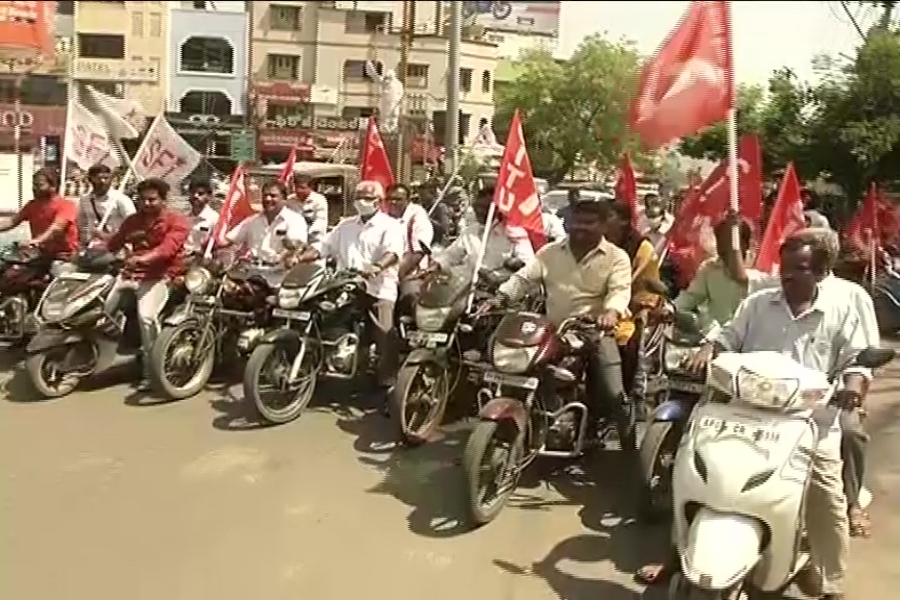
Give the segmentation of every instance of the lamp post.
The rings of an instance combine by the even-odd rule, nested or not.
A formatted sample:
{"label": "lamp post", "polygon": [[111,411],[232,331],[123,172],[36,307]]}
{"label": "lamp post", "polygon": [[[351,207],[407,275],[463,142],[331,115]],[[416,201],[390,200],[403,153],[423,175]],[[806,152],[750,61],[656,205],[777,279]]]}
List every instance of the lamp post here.
{"label": "lamp post", "polygon": [[22,107],[22,89],[25,78],[31,70],[41,62],[40,57],[33,57],[23,58],[7,58],[2,61],[7,67],[8,73],[13,81],[13,93],[14,115],[13,136],[14,152],[16,156],[17,186],[17,197],[18,207],[22,208],[24,197],[24,164],[21,145],[22,137],[23,112]]}

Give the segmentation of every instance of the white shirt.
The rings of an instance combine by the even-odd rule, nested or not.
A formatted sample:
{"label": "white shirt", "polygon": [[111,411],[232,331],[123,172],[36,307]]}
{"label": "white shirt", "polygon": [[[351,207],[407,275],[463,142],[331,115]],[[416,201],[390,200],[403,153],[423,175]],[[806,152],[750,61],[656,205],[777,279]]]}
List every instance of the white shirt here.
{"label": "white shirt", "polygon": [[[482,268],[493,270],[502,268],[504,261],[509,258],[516,257],[528,264],[536,256],[524,228],[508,228],[499,223],[494,225],[488,235],[486,249]],[[466,263],[470,269],[474,270],[480,247],[484,228],[483,224],[471,224],[463,231],[451,245],[436,255],[435,259],[445,270]]]}
{"label": "white shirt", "polygon": [[549,212],[543,212],[541,216],[543,224],[545,236],[547,236],[548,240],[560,240],[566,237],[566,234],[563,222],[557,215]]}
{"label": "white shirt", "polygon": [[[398,220],[404,226],[404,253],[419,252],[423,243],[430,248],[433,244],[434,234],[433,226],[427,211],[420,204],[409,202],[403,214]],[[427,268],[428,262],[427,257],[420,262],[420,268]]]}
{"label": "white shirt", "polygon": [[654,223],[643,212],[639,218],[639,223],[638,230],[652,243],[657,254],[661,254],[664,247],[668,239],[668,235],[674,224],[674,218],[669,212],[664,212],[661,216],[658,222]]}
{"label": "white shirt", "polygon": [[188,219],[191,224],[191,229],[190,234],[184,248],[186,254],[189,254],[203,251],[205,242],[211,234],[215,227],[219,217],[219,213],[206,204],[204,206],[199,215],[188,214]]}
{"label": "white shirt", "polygon": [[292,202],[291,209],[302,214],[306,220],[308,232],[308,243],[317,250],[321,251],[321,245],[326,235],[328,226],[328,203],[325,196],[312,190],[305,200]]}
{"label": "white shirt", "polygon": [[80,242],[84,247],[91,241],[93,231],[98,228],[105,216],[109,214],[104,224],[103,231],[109,233],[115,233],[127,217],[136,212],[133,200],[120,191],[110,188],[104,196],[98,197],[92,192],[81,197],[78,205],[77,222]]}
{"label": "white shirt", "polygon": [[[363,270],[369,268],[386,254],[393,253],[399,258],[403,256],[405,232],[402,224],[397,220],[378,210],[367,222],[358,216],[344,219],[324,238],[322,252],[323,256],[335,258],[339,269],[352,269]],[[396,264],[367,282],[367,291],[369,295],[379,299],[395,302],[398,294],[398,268]]]}
{"label": "white shirt", "polygon": [[245,245],[249,248],[255,258],[267,262],[275,262],[279,260],[285,249],[283,244],[284,240],[289,240],[295,244],[305,244],[308,238],[307,221],[302,215],[284,206],[274,220],[270,224],[265,214],[261,212],[244,220],[226,234],[226,239],[232,243]]}

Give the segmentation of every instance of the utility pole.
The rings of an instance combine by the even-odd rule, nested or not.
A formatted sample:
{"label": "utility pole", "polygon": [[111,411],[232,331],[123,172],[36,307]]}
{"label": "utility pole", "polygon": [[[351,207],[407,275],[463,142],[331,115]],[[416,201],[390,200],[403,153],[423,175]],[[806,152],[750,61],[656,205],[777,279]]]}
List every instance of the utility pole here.
{"label": "utility pole", "polygon": [[402,29],[400,33],[400,57],[398,67],[398,77],[404,89],[404,95],[401,101],[401,109],[397,125],[396,146],[396,168],[398,181],[404,181],[408,180],[406,167],[408,153],[405,152],[407,123],[406,115],[408,102],[407,83],[410,50],[413,44],[415,32],[416,15],[415,2],[411,0],[403,0],[402,17]]}
{"label": "utility pole", "polygon": [[894,9],[897,3],[894,1],[883,1],[881,4],[883,11],[879,23],[879,27],[883,30],[888,30],[889,28]]}
{"label": "utility pole", "polygon": [[462,28],[462,2],[450,2],[449,36],[448,47],[447,100],[445,122],[445,173],[449,175],[455,172],[458,165],[459,125],[460,69],[461,32]]}

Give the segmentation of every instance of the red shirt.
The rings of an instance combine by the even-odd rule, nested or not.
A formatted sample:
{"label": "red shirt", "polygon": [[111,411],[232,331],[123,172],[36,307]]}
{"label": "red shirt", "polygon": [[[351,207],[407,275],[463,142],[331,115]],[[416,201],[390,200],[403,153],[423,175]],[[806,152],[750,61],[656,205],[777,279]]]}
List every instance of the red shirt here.
{"label": "red shirt", "polygon": [[127,244],[131,244],[133,250],[136,255],[151,255],[153,260],[142,265],[135,274],[135,279],[155,279],[172,278],[182,274],[184,270],[182,250],[189,236],[191,227],[188,221],[183,215],[164,208],[155,218],[149,218],[139,212],[127,217],[114,235],[108,240],[107,247],[110,252],[117,252]]}
{"label": "red shirt", "polygon": [[64,219],[66,223],[64,231],[43,243],[41,250],[48,255],[57,256],[68,256],[78,251],[78,235],[76,219],[77,215],[77,207],[75,203],[59,195],[46,200],[33,199],[23,206],[19,213],[19,219],[29,224],[32,238],[38,237],[45,233],[57,220]]}

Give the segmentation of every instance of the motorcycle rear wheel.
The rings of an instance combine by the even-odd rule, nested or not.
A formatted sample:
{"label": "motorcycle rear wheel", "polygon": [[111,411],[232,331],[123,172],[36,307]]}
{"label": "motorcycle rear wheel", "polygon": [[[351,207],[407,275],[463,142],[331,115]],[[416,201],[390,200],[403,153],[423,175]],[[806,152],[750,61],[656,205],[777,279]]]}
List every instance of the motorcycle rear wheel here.
{"label": "motorcycle rear wheel", "polygon": [[[671,484],[671,466],[667,467],[661,463],[661,457],[663,453],[667,453],[674,442],[674,448],[678,445],[678,436],[672,422],[662,421],[650,421],[639,447],[639,456],[642,474],[643,485],[640,509],[643,516],[650,521],[667,514],[671,509],[671,498],[670,485],[653,485],[654,478],[667,478]],[[674,449],[672,455],[674,458]]]}
{"label": "motorcycle rear wheel", "polygon": [[[392,400],[394,406],[391,412],[404,443],[410,446],[419,446],[430,440],[436,429],[441,425],[450,394],[449,372],[444,367],[435,363],[421,363],[419,364],[405,364],[400,368]],[[416,419],[418,412],[408,416],[409,408],[416,406],[413,402],[417,397],[420,401],[419,406],[428,405],[423,419]],[[434,371],[434,381],[429,390],[417,389],[424,387],[423,379],[428,368]],[[421,400],[427,395],[432,402]]]}
{"label": "motorcycle rear wheel", "polygon": [[[63,374],[59,382],[52,382],[47,378],[46,368],[53,365],[54,361],[60,363],[64,361],[71,347],[66,346],[53,348],[27,356],[25,360],[25,368],[32,386],[39,395],[47,399],[60,398],[73,392],[82,379],[82,374]],[[59,354],[59,359],[55,358]]]}
{"label": "motorcycle rear wheel", "polygon": [[[500,513],[516,488],[520,473],[519,464],[524,454],[524,440],[511,424],[488,421],[480,421],[470,433],[463,456],[463,468],[466,476],[467,494],[471,517],[476,525],[480,526],[490,522]],[[487,457],[491,462],[490,468],[496,468],[498,457],[502,459],[503,476],[498,484],[496,474],[492,483],[496,485],[496,492],[492,501],[483,502],[484,490],[491,487],[483,485],[483,465]],[[497,443],[505,444],[506,448],[495,448]]]}
{"label": "motorcycle rear wheel", "polygon": [[[260,416],[268,422],[274,424],[283,424],[298,418],[308,405],[315,392],[320,361],[312,356],[310,362],[304,361],[299,375],[303,380],[297,389],[281,389],[282,396],[291,395],[290,400],[282,407],[274,407],[265,399],[261,390],[261,381],[265,381],[265,375],[268,369],[280,368],[281,377],[285,377],[285,371],[290,371],[294,356],[284,348],[276,344],[259,344],[253,351],[245,367],[243,382],[244,399],[252,402]],[[273,360],[283,362],[281,364],[270,365]],[[307,353],[316,351],[311,348],[307,348]]]}
{"label": "motorcycle rear wheel", "polygon": [[210,343],[210,349],[194,367],[192,376],[183,384],[173,383],[167,372],[166,364],[170,352],[183,336],[189,335],[193,329],[199,339],[203,334],[202,328],[195,323],[184,323],[171,327],[167,327],[163,329],[153,346],[150,359],[151,365],[150,371],[154,388],[169,400],[180,400],[194,396],[202,390],[209,381],[215,364],[215,343]]}

